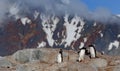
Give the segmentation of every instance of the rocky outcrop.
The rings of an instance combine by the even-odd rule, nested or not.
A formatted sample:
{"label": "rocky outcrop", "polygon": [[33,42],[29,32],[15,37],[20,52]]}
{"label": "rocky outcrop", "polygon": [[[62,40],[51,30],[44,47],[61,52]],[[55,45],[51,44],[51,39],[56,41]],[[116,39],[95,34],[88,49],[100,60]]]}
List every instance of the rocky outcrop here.
{"label": "rocky outcrop", "polygon": [[[2,71],[6,70],[4,71],[119,71],[120,65],[120,57],[118,56],[114,56],[114,57],[106,55],[102,55],[99,53],[97,53],[97,57],[99,58],[91,59],[90,60],[89,56],[85,56],[85,60],[81,62],[77,62],[78,56],[76,51],[70,50],[63,50],[63,56],[64,58],[62,63],[57,63],[56,60],[57,55],[59,51],[59,49],[55,48],[57,49],[49,48],[41,48],[37,49],[27,49],[18,51],[12,55],[10,56],[4,57],[4,59],[1,59],[0,62],[0,71],[2,70]],[[4,66],[1,66],[2,65]]]}
{"label": "rocky outcrop", "polygon": [[31,49],[21,50],[13,54],[12,57],[13,58],[17,61],[23,63],[31,62],[36,61],[46,62],[51,63],[55,62],[55,58],[57,53],[57,50],[53,49],[53,50],[45,48],[41,48],[43,49]]}
{"label": "rocky outcrop", "polygon": [[0,57],[0,67],[5,67],[9,68],[13,66],[13,65],[8,59],[4,57]]}
{"label": "rocky outcrop", "polygon": [[113,70],[114,71],[120,71],[120,65],[116,66]]}
{"label": "rocky outcrop", "polygon": [[90,62],[90,65],[92,65],[99,68],[106,67],[108,64],[107,60],[100,58],[96,59],[95,59]]}

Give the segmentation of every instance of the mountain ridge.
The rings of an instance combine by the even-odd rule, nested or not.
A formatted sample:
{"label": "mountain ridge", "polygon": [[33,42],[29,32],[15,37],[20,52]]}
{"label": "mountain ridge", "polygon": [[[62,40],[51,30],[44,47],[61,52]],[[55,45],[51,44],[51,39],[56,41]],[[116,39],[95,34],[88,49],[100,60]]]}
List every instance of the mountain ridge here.
{"label": "mountain ridge", "polygon": [[[66,14],[63,16],[56,16],[55,14],[51,15],[47,15],[43,13],[38,13],[40,12],[35,11],[35,13],[19,19],[12,21],[5,25],[3,31],[1,32],[5,34],[1,37],[2,40],[0,41],[5,43],[0,44],[2,48],[1,49],[8,52],[12,53],[20,49],[27,48],[34,48],[38,47],[39,49],[41,44],[43,48],[44,47],[57,47],[75,49],[75,50],[84,47],[82,46],[86,46],[86,47],[91,44],[94,44],[97,50],[102,51],[108,54],[109,54],[109,52],[108,48],[114,48],[114,46],[118,48],[120,47],[119,36],[120,32],[119,29],[119,23],[114,23],[109,24],[95,21],[88,21],[85,19],[77,15],[72,15]],[[115,42],[113,41],[117,41],[118,45],[116,46],[110,43]],[[8,44],[7,44],[9,42],[12,42]],[[6,44],[9,45],[7,47]],[[7,38],[8,37],[10,38]]]}

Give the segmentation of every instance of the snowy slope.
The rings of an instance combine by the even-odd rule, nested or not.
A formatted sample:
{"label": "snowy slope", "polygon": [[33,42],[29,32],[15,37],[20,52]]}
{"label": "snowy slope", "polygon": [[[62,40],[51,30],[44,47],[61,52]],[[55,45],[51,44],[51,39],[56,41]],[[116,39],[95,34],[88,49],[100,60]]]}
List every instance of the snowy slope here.
{"label": "snowy slope", "polygon": [[[12,53],[20,49],[27,48],[31,48],[52,47],[56,47],[74,49],[76,50],[85,46],[86,47],[91,44],[94,44],[96,48],[98,51],[102,51],[108,54],[115,54],[112,52],[116,51],[118,52],[120,51],[116,49],[120,49],[120,25],[118,24],[111,24],[113,23],[108,24],[104,24],[100,22],[94,21],[89,21],[80,16],[75,14],[75,15],[66,14],[62,15],[57,15],[53,14],[51,15],[43,13],[40,12],[35,10],[32,14],[28,14],[26,17],[22,17],[18,19],[11,22],[13,24],[7,24],[4,28],[3,33],[4,35],[2,36],[1,34],[0,38],[1,38],[0,42],[3,42],[1,43],[0,44],[0,49],[5,51],[9,53],[5,53],[7,54]],[[120,54],[120,53],[118,53],[116,54]],[[10,42],[9,44],[7,43]],[[10,47],[15,47],[13,48]],[[7,27],[8,26],[10,27]],[[7,38],[8,37],[10,38]],[[13,40],[14,39],[16,40]]]}

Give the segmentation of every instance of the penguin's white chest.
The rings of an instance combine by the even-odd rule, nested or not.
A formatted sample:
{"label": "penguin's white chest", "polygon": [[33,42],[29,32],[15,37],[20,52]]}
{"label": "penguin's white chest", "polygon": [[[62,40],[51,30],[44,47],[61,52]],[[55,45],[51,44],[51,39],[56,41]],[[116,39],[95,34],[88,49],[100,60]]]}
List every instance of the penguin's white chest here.
{"label": "penguin's white chest", "polygon": [[92,47],[90,47],[90,53],[91,57],[95,57],[95,49]]}
{"label": "penguin's white chest", "polygon": [[82,49],[79,53],[79,61],[84,60],[85,52],[84,48],[83,51]]}
{"label": "penguin's white chest", "polygon": [[60,53],[57,55],[57,62],[60,63],[62,62],[62,57]]}

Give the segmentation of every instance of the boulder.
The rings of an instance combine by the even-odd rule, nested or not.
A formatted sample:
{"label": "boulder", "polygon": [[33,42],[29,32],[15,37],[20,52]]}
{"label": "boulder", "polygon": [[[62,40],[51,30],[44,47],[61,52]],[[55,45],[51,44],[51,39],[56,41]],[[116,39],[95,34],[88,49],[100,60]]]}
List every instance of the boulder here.
{"label": "boulder", "polygon": [[31,71],[33,70],[29,67],[24,65],[17,65],[16,70],[17,71]]}
{"label": "boulder", "polygon": [[91,67],[93,66],[82,63],[73,63],[75,64],[70,64],[68,67],[68,71],[97,71],[99,70],[95,67]]}
{"label": "boulder", "polygon": [[21,62],[22,63],[31,62],[37,60],[42,60],[40,58],[44,57],[43,56],[43,54],[41,50],[35,49],[25,49],[27,50],[22,50],[18,51],[11,56],[17,61]]}
{"label": "boulder", "polygon": [[0,60],[0,67],[4,67],[8,68],[9,66],[9,68],[13,66],[11,62],[6,58],[5,57],[1,57]]}
{"label": "boulder", "polygon": [[114,67],[113,71],[120,71],[120,65],[118,65]]}
{"label": "boulder", "polygon": [[92,65],[94,67],[103,68],[101,67],[106,67],[108,64],[107,60],[100,58],[96,58],[98,59],[93,59],[90,61],[90,65]]}
{"label": "boulder", "polygon": [[120,60],[110,60],[112,61],[108,64],[112,66],[120,65]]}
{"label": "boulder", "polygon": [[53,49],[54,50],[48,49],[41,48],[43,49],[39,48],[41,49],[28,49],[20,50],[13,54],[12,57],[14,59],[19,62],[24,63],[36,61],[46,62],[50,63],[54,63],[56,60],[55,61],[57,54],[57,52]]}

